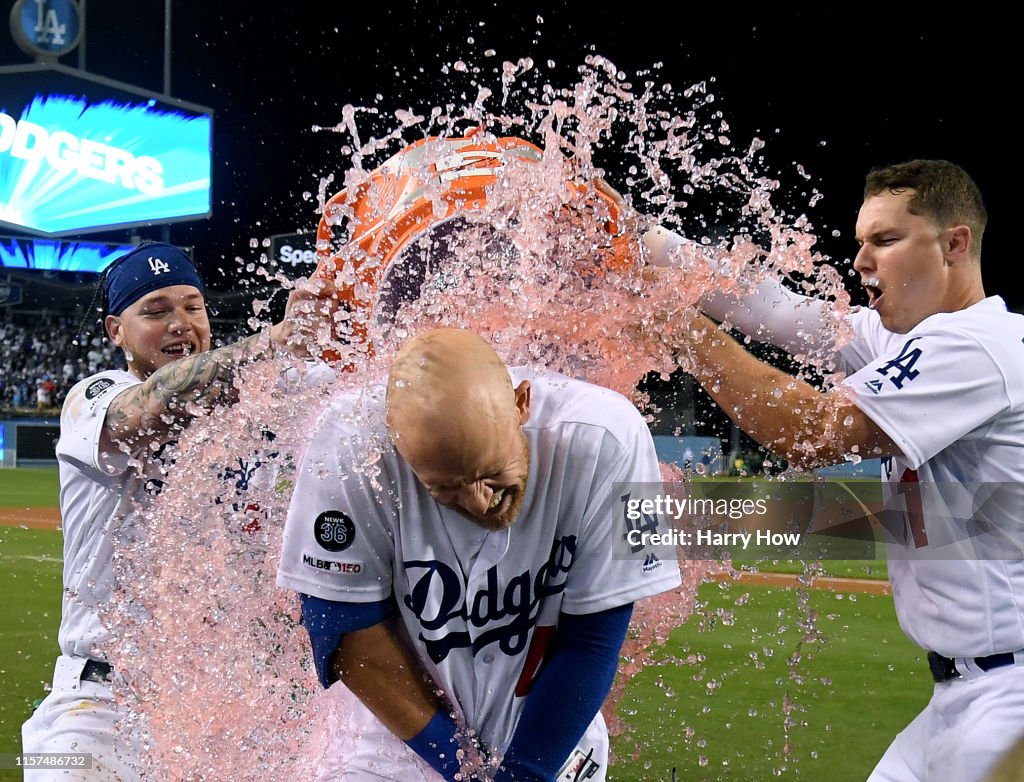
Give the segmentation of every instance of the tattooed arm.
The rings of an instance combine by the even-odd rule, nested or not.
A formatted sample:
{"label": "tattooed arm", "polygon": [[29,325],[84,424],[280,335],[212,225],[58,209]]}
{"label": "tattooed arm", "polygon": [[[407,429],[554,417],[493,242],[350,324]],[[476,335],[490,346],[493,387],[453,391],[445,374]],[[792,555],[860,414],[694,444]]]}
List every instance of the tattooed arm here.
{"label": "tattooed arm", "polygon": [[273,356],[278,347],[304,357],[310,354],[310,346],[325,323],[329,324],[337,306],[334,287],[329,281],[319,280],[313,282],[299,281],[289,295],[284,318],[265,332],[258,333],[226,346],[180,359],[157,370],[140,384],[123,391],[110,405],[106,414],[100,450],[112,450],[122,443],[136,451],[141,441],[164,443],[191,419],[220,404],[234,404],[239,396],[234,381],[239,369],[260,359]]}
{"label": "tattooed arm", "polygon": [[104,425],[103,450],[121,442],[133,446],[140,437],[161,442],[190,419],[218,404],[231,404],[237,401],[237,390],[233,383],[239,368],[272,353],[272,343],[264,333],[253,335],[230,345],[178,360],[157,370],[142,383],[123,391],[109,406]]}

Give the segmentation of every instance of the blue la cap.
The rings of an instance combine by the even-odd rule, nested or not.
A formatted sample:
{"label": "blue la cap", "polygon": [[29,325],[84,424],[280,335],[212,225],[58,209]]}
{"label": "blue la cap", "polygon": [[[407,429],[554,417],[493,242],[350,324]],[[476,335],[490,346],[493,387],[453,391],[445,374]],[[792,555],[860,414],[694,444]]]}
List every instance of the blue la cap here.
{"label": "blue la cap", "polygon": [[104,283],[104,292],[107,303],[107,314],[118,316],[129,306],[142,297],[155,290],[176,285],[188,285],[197,288],[205,298],[205,289],[194,263],[180,248],[167,243],[149,242],[138,246],[114,262],[107,272]]}

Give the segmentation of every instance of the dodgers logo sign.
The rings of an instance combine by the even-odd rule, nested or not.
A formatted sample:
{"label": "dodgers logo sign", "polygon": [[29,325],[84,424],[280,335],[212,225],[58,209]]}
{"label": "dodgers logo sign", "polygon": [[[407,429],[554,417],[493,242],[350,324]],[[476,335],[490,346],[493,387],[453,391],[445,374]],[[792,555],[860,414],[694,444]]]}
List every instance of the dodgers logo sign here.
{"label": "dodgers logo sign", "polygon": [[211,110],[139,91],[132,87],[53,64],[0,68],[0,224],[52,237],[209,216],[211,207],[212,123]]}
{"label": "dodgers logo sign", "polygon": [[79,42],[82,31],[80,11],[75,0],[16,0],[11,10],[10,23],[13,38],[20,48],[31,56],[41,56],[58,57],[73,50]]}
{"label": "dodgers logo sign", "polygon": [[456,648],[470,648],[473,654],[494,643],[503,654],[513,656],[525,651],[539,615],[539,606],[544,600],[565,591],[567,576],[576,558],[576,536],[564,536],[553,542],[548,560],[536,570],[529,568],[499,584],[498,564],[489,568],[483,584],[468,593],[459,574],[446,563],[436,560],[411,560],[404,562],[409,581],[408,593],[402,600],[404,606],[416,616],[420,626],[419,638],[433,662],[440,663]]}

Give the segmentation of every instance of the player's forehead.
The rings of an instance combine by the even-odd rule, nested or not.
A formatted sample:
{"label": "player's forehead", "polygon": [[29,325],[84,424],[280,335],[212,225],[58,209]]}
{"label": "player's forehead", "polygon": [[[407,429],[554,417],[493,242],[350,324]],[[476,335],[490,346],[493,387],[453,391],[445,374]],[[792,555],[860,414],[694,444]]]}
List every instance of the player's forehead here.
{"label": "player's forehead", "polygon": [[908,206],[914,191],[908,189],[896,193],[887,190],[877,194],[867,196],[863,202],[859,211],[856,224],[858,238],[900,223],[913,216],[909,211]]}
{"label": "player's forehead", "polygon": [[158,306],[198,305],[205,305],[205,299],[201,291],[192,285],[174,285],[155,290],[141,297],[128,308],[138,311]]}

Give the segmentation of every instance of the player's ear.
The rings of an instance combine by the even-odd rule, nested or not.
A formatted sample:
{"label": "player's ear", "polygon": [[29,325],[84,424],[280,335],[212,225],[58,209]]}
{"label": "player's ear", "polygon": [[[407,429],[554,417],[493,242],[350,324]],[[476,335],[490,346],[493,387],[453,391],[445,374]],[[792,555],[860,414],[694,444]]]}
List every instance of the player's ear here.
{"label": "player's ear", "polygon": [[112,343],[116,346],[121,347],[123,340],[123,335],[122,322],[120,317],[112,315],[108,315],[104,320],[104,325],[107,333]]}
{"label": "player's ear", "polygon": [[969,226],[962,224],[951,227],[945,234],[943,249],[946,263],[953,263],[960,259],[969,258],[971,254],[971,245],[972,233]]}
{"label": "player's ear", "polygon": [[523,425],[529,420],[530,412],[530,385],[529,381],[523,380],[514,390],[515,400],[515,404],[517,412],[517,420],[519,425]]}

